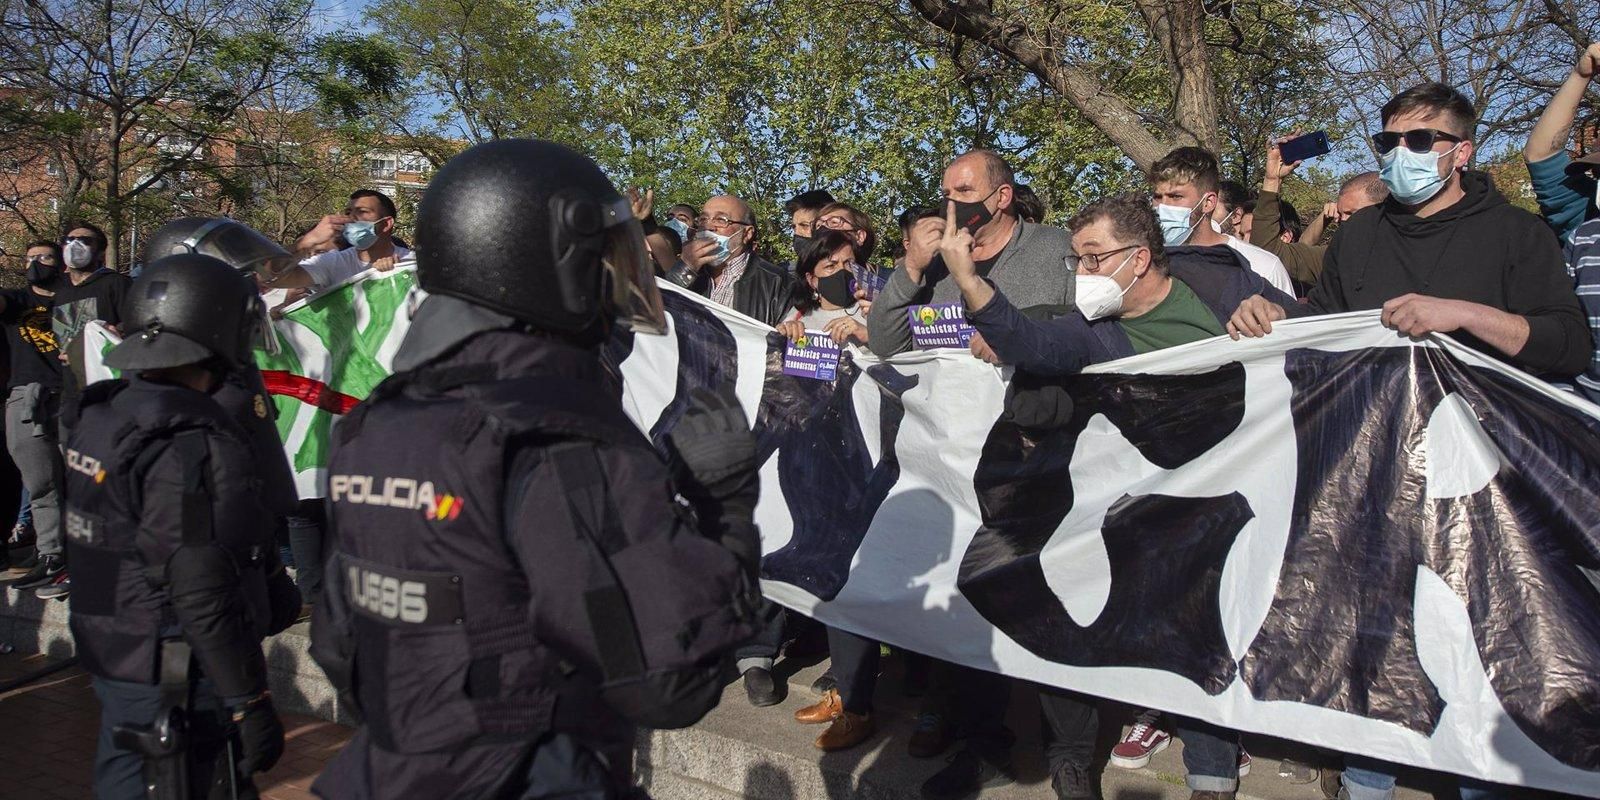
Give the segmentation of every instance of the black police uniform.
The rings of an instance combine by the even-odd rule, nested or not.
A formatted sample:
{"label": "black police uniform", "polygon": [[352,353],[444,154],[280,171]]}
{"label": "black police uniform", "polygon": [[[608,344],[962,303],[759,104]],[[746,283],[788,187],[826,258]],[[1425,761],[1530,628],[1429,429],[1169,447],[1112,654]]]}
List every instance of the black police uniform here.
{"label": "black police uniform", "polygon": [[[630,585],[642,597],[660,597],[661,607],[634,607],[641,630],[672,634],[681,628],[671,594],[704,577],[703,591],[713,597],[739,568],[731,554],[700,534],[676,508],[666,466],[610,395],[594,353],[533,334],[499,331],[477,334],[449,356],[392,379],[339,425],[330,465],[330,495],[335,545],[313,627],[313,653],[359,708],[366,724],[312,787],[324,798],[519,797],[537,783],[548,792],[553,774],[598,798],[615,796],[625,788],[633,726],[601,700],[597,677],[606,671],[610,644],[633,631],[594,631],[588,600],[596,557],[568,506],[567,492],[578,490],[582,466],[562,472],[575,444],[593,455],[631,559],[661,557],[657,585]],[[748,625],[732,619],[751,611],[729,606],[724,620],[704,619],[706,627]]]}
{"label": "black police uniform", "polygon": [[[196,705],[222,715],[221,705],[238,705],[266,690],[266,671],[259,643],[273,625],[265,568],[271,549],[271,528],[257,498],[258,481],[243,433],[206,394],[183,387],[132,379],[96,383],[85,392],[81,418],[67,445],[65,530],[76,580],[70,625],[81,663],[94,678],[102,697],[141,698],[146,706],[161,693],[162,661],[162,640],[183,639],[205,679]],[[102,800],[145,797],[139,755],[113,745],[110,730],[103,727],[96,767],[96,793]],[[197,722],[191,775],[197,787],[228,778],[211,770],[224,743],[204,733],[222,734],[226,721]],[[118,709],[106,709],[105,722],[130,721]],[[224,703],[206,697],[213,691]]]}
{"label": "black police uniform", "polygon": [[[365,724],[312,787],[325,798],[614,798],[628,793],[633,726],[678,727],[691,724],[715,703],[731,673],[731,652],[754,631],[756,544],[751,515],[755,502],[755,445],[742,411],[726,398],[702,398],[680,426],[689,433],[675,453],[686,475],[673,475],[645,436],[628,420],[600,361],[600,345],[615,318],[658,332],[666,326],[641,233],[629,206],[592,161],[557,144],[503,139],[471,148],[438,172],[418,213],[418,281],[427,293],[394,360],[395,373],[335,428],[329,472],[331,543],[324,594],[313,616],[313,655]],[[507,248],[494,234],[514,225],[526,228],[517,248]],[[699,516],[678,500],[675,485],[692,498]]]}
{"label": "black police uniform", "polygon": [[212,397],[228,416],[238,424],[244,434],[253,456],[260,482],[260,498],[265,509],[273,515],[283,516],[295,513],[299,502],[295,481],[275,422],[275,409],[258,368],[252,364],[228,370],[219,388],[212,392]]}

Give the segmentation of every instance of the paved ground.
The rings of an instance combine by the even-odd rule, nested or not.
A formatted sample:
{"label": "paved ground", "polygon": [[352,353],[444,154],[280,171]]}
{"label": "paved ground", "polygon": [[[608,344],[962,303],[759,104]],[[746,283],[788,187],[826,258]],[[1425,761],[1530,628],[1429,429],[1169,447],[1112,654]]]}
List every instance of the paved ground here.
{"label": "paved ground", "polygon": [[[0,695],[0,786],[0,800],[80,800],[91,797],[92,768],[98,725],[98,705],[85,672],[70,667]],[[306,800],[312,796],[307,789],[326,761],[344,745],[352,730],[307,716],[285,715],[287,750],[279,765],[256,781],[265,800]],[[0,685],[21,677],[59,663],[44,656],[0,655]]]}

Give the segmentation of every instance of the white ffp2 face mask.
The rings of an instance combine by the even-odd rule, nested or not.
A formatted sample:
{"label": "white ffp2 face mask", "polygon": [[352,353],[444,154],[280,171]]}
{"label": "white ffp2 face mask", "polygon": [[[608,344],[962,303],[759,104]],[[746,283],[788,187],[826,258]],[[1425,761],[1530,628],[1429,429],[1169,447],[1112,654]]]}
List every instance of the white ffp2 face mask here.
{"label": "white ffp2 face mask", "polygon": [[63,258],[69,268],[80,270],[87,268],[90,264],[93,256],[93,250],[87,243],[80,240],[68,240],[62,248]]}
{"label": "white ffp2 face mask", "polygon": [[1122,309],[1122,298],[1137,281],[1138,277],[1125,288],[1121,287],[1115,280],[1115,276],[1129,263],[1138,250],[1134,249],[1111,275],[1078,275],[1075,280],[1074,301],[1077,310],[1089,321],[1118,315]]}

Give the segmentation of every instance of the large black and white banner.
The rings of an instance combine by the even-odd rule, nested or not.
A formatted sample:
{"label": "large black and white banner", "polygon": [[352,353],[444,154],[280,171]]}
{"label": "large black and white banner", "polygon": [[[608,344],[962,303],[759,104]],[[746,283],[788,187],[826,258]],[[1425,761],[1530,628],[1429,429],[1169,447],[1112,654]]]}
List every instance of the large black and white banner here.
{"label": "large black and white banner", "polygon": [[1600,796],[1600,409],[1444,339],[1415,343],[1378,326],[1375,311],[1280,324],[1268,338],[1235,342],[1221,338],[1107,364],[1052,388],[1030,389],[1028,428],[1007,411],[1008,374],[958,351],[909,353],[887,361],[849,352],[831,383],[781,374],[782,340],[768,327],[685,293],[665,290],[674,328],[668,335],[618,340],[628,413],[659,442],[679,418],[694,387],[732,388],[753,420],[764,460],[758,519],[765,539],[764,588],[771,599],[839,627],[962,664],[1344,751],[1496,781]]}

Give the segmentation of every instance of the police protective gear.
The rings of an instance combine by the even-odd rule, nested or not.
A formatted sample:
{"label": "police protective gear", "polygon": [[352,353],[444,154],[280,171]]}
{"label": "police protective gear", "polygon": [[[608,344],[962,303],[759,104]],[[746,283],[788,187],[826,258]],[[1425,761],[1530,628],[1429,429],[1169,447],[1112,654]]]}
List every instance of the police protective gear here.
{"label": "police protective gear", "polygon": [[194,364],[217,358],[233,367],[250,362],[262,312],[260,299],[253,284],[217,258],[195,254],[169,255],[147,266],[130,289],[121,318],[125,339],[106,355],[105,364],[123,371],[162,368]]}
{"label": "police protective gear", "polygon": [[639,330],[664,332],[665,316],[642,231],[628,203],[590,159],[561,145],[533,139],[505,139],[474,146],[448,162],[433,178],[418,210],[416,259],[419,285],[429,293],[459,297],[545,330],[571,334],[591,334],[614,320]]}
{"label": "police protective gear", "polygon": [[693,504],[703,520],[714,521],[719,527],[719,541],[740,559],[754,580],[759,569],[760,543],[751,520],[759,491],[755,439],[751,433],[745,415],[736,398],[720,396],[706,389],[697,389],[691,396],[691,406],[668,440],[677,467],[676,484]]}
{"label": "police protective gear", "polygon": [[[353,742],[326,767],[314,788],[323,796],[360,798],[516,796],[552,785],[526,765],[554,759],[552,742],[571,740],[579,749],[558,766],[571,776],[598,754],[612,771],[597,797],[625,789],[633,721],[669,727],[690,724],[715,703],[730,672],[726,653],[749,636],[757,589],[735,557],[702,534],[688,509],[674,503],[667,467],[621,409],[593,348],[533,333],[510,315],[434,294],[423,303],[395,363],[411,368],[392,376],[341,422],[334,436],[329,488],[333,548],[322,602],[314,610],[312,654],[366,723]],[[713,484],[742,487],[750,477],[724,474]]]}
{"label": "police protective gear", "polygon": [[187,217],[174,220],[159,228],[146,240],[144,262],[153,262],[171,255],[194,253],[219,259],[237,270],[271,275],[295,265],[297,260],[284,248],[248,226],[228,218]]}
{"label": "police protective gear", "polygon": [[262,695],[233,712],[233,721],[238,731],[242,751],[239,763],[239,771],[246,775],[270,770],[282,756],[285,746],[285,731],[270,696]]}
{"label": "police protective gear", "polygon": [[[270,523],[257,501],[253,460],[240,432],[205,393],[136,378],[96,383],[85,391],[82,416],[67,445],[65,533],[75,579],[71,625],[81,662],[95,676],[144,684],[158,682],[160,641],[174,621],[191,647],[196,661],[224,699],[258,696],[267,686],[260,645],[272,618],[264,574],[275,562]],[[181,495],[147,496],[148,487],[183,486]]]}
{"label": "police protective gear", "polygon": [[[241,363],[237,369],[231,369],[211,396],[246,433],[262,480],[262,503],[274,514],[283,516],[295,513],[300,499],[275,421],[276,410],[262,376],[251,359]],[[176,220],[155,231],[146,247],[147,259],[154,260],[170,255],[193,253],[210,256],[243,273],[259,269],[275,272],[296,263],[287,251],[247,225],[225,218],[192,217]],[[299,610],[298,591],[282,568],[269,577],[269,588],[276,596],[273,607],[282,614],[297,615]],[[270,345],[276,342],[263,306],[257,319],[261,333],[251,335],[252,340]],[[274,625],[274,634],[295,621],[291,615],[286,621],[280,618]]]}

